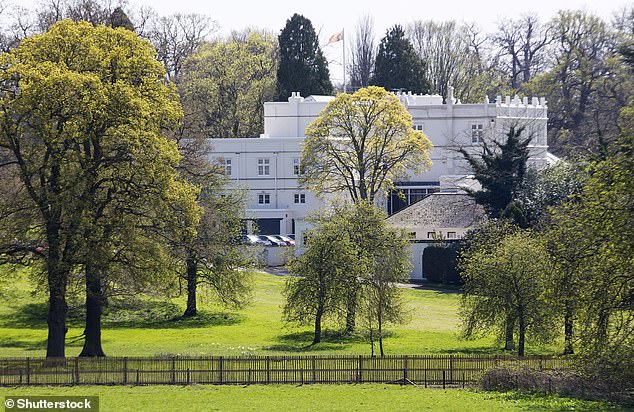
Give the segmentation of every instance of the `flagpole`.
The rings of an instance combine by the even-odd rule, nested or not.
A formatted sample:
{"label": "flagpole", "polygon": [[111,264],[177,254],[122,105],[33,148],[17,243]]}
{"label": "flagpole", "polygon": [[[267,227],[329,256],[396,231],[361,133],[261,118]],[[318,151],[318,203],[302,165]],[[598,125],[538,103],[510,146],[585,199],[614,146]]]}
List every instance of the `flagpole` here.
{"label": "flagpole", "polygon": [[342,29],[343,50],[343,92],[345,95],[346,91],[346,58],[345,60],[346,52],[346,47],[345,32],[345,28]]}

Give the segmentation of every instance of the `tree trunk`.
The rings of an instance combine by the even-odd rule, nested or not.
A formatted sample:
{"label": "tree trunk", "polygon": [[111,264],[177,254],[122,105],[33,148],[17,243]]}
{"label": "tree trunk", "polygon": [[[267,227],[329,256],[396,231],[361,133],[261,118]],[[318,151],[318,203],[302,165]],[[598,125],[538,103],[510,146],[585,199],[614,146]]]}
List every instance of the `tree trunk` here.
{"label": "tree trunk", "polygon": [[99,270],[92,263],[86,263],[86,301],[85,306],[86,310],[85,331],[84,330],[85,338],[84,345],[82,351],[79,356],[84,357],[102,357],[106,356],[102,348],[101,335],[101,319],[104,307],[106,302],[102,285],[102,282]]}
{"label": "tree trunk", "polygon": [[323,313],[323,305],[319,305],[319,306],[316,313],[315,321],[314,338],[312,343],[315,344],[319,343],[321,340],[321,324]]}
{"label": "tree trunk", "polygon": [[507,315],[505,330],[505,345],[504,350],[511,351],[515,349],[514,344],[514,333],[515,319],[512,315]]}
{"label": "tree trunk", "polygon": [[[65,357],[65,344],[66,326],[67,306],[65,298],[65,288],[58,284],[51,284],[49,279],[49,301],[47,319],[48,328],[47,347],[46,357],[50,358]],[[58,278],[62,275],[55,274],[52,278]],[[51,277],[51,271],[49,268],[49,278]]]}
{"label": "tree trunk", "polygon": [[383,345],[382,321],[382,317],[380,312],[379,312],[377,317],[379,341],[380,356],[383,357],[385,356]]}
{"label": "tree trunk", "polygon": [[349,292],[347,305],[346,324],[346,330],[345,328],[346,333],[350,333],[354,332],[356,325],[356,319],[355,321],[356,316],[357,298],[357,292],[356,288]]}
{"label": "tree trunk", "polygon": [[519,329],[518,350],[518,355],[519,357],[523,357],[525,352],[525,335],[526,329],[524,316],[520,314],[519,321]]}
{"label": "tree trunk", "polygon": [[564,348],[563,355],[569,355],[574,354],[573,343],[573,329],[574,323],[572,306],[571,302],[566,302],[565,308],[564,327]]}
{"label": "tree trunk", "polygon": [[186,259],[187,282],[187,289],[188,295],[186,311],[184,313],[183,317],[189,317],[196,316],[197,314],[196,292],[197,286],[197,262],[195,256],[191,256]]}
{"label": "tree trunk", "polygon": [[46,358],[52,358],[65,357],[66,318],[68,309],[65,297],[68,274],[68,270],[64,266],[60,260],[59,223],[57,217],[59,217],[59,213],[51,213],[51,217],[47,225],[47,240],[49,248],[47,259],[47,264],[49,296],[47,319],[48,328],[47,347]]}

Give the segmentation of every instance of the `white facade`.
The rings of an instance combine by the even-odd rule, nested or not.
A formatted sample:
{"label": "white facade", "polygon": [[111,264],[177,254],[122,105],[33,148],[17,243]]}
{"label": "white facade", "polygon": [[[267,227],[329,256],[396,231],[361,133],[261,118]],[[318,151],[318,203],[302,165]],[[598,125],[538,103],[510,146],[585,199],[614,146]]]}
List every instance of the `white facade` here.
{"label": "white facade", "polygon": [[[234,186],[248,190],[247,218],[257,220],[262,233],[292,234],[299,231],[303,218],[311,211],[323,207],[323,202],[311,193],[298,187],[299,161],[306,128],[334,97],[326,96],[311,96],[304,98],[294,92],[287,102],[266,102],[264,109],[264,133],[259,138],[237,139],[216,139],[213,143],[213,156],[225,162],[227,172]],[[503,102],[500,96],[492,104],[486,97],[481,104],[462,104],[454,99],[450,88],[447,103],[443,103],[441,96],[402,94],[398,96],[413,118],[413,127],[424,132],[434,145],[431,155],[432,165],[430,170],[420,175],[411,174],[395,187],[404,190],[409,205],[432,192],[447,189],[462,176],[469,174],[470,170],[456,149],[463,147],[476,152],[480,149],[482,139],[490,139],[504,135],[510,126],[524,126],[533,137],[530,147],[532,164],[539,169],[551,161],[552,155],[548,154],[546,136],[547,108],[545,100],[536,98],[530,100],[506,97]],[[395,211],[405,205],[391,204],[399,201],[397,196],[384,200],[389,213]]]}

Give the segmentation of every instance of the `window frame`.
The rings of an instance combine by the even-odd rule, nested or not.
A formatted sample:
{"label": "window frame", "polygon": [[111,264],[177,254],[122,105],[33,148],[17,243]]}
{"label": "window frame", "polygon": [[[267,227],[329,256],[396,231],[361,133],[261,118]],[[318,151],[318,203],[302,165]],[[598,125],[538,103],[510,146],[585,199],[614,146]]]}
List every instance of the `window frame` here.
{"label": "window frame", "polygon": [[258,158],[257,161],[258,172],[258,176],[270,176],[270,158]]}

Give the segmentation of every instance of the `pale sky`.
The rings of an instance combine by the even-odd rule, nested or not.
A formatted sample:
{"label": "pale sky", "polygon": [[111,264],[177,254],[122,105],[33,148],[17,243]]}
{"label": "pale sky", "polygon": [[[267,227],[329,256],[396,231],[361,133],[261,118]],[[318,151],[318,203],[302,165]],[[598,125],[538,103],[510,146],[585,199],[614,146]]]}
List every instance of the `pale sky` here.
{"label": "pale sky", "polygon": [[494,32],[499,21],[528,12],[537,13],[542,21],[547,21],[562,9],[584,9],[609,20],[614,11],[628,5],[634,5],[634,1],[618,0],[534,0],[530,1],[494,0],[420,0],[416,1],[398,0],[368,0],[364,1],[328,0],[297,1],[281,0],[241,1],[219,0],[214,1],[194,0],[129,0],[131,5],[145,4],[151,6],[161,14],[194,12],[208,15],[219,23],[221,35],[250,26],[269,29],[278,34],[292,14],[299,13],[311,20],[315,30],[319,33],[324,52],[330,63],[331,78],[336,82],[341,82],[342,42],[325,46],[329,36],[343,29],[351,35],[360,16],[367,14],[373,16],[377,43],[388,28],[398,23],[404,25],[415,20],[453,20],[471,22],[476,22],[484,32]]}
{"label": "pale sky", "polygon": [[[358,20],[362,15],[368,14],[374,18],[377,45],[387,29],[397,23],[405,25],[415,20],[453,20],[477,23],[483,32],[494,32],[498,23],[506,18],[513,18],[527,12],[536,13],[543,22],[555,16],[558,10],[567,9],[582,9],[596,14],[609,21],[615,11],[629,5],[634,7],[634,1],[620,0],[527,0],[523,1],[501,0],[430,0],[409,1],[405,0],[368,0],[364,1],[328,0],[297,1],[281,0],[242,1],[220,0],[213,1],[197,0],[127,0],[130,8],[147,5],[155,9],[160,16],[176,13],[196,13],[208,15],[219,24],[219,36],[251,26],[266,29],[278,34],[292,14],[299,13],[310,19],[320,36],[321,42],[324,46],[329,36],[343,29],[351,35]],[[341,68],[342,42],[322,47],[330,63],[330,68],[333,81],[341,82]],[[32,8],[37,0],[13,0],[13,2]]]}

